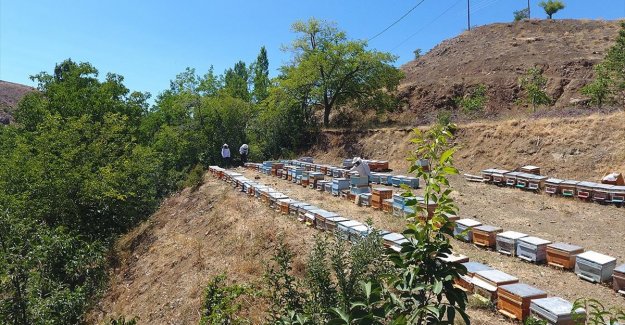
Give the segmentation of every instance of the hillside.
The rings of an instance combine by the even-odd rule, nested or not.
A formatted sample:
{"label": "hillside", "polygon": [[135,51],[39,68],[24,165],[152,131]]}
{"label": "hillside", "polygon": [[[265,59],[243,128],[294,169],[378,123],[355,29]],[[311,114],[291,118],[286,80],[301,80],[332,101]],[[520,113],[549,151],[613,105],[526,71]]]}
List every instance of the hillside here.
{"label": "hillside", "polygon": [[10,82],[0,80],[0,124],[7,124],[11,122],[13,118],[12,116],[13,112],[21,98],[27,93],[36,90],[33,88],[28,86]]}
{"label": "hillside", "polygon": [[486,25],[464,32],[458,36],[442,42],[420,58],[401,67],[406,76],[400,86],[400,95],[408,104],[402,115],[398,119],[411,123],[417,121],[422,124],[432,121],[434,114],[428,114],[439,109],[452,109],[454,105],[454,98],[463,95],[468,88],[480,84],[486,85],[488,100],[484,115],[495,116],[513,114],[522,109],[515,103],[522,95],[518,86],[518,79],[529,68],[537,66],[544,70],[543,75],[548,78],[547,92],[553,99],[554,107],[559,108],[573,106],[582,98],[578,90],[593,77],[593,66],[603,58],[608,48],[612,45],[620,27],[616,21],[584,20],[526,20],[518,22]]}

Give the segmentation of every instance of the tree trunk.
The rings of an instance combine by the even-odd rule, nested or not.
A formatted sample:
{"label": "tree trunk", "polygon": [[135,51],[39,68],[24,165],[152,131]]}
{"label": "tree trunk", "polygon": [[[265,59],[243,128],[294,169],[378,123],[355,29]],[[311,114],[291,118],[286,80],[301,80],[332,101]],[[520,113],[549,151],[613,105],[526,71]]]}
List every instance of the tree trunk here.
{"label": "tree trunk", "polygon": [[327,127],[329,124],[329,118],[331,107],[329,106],[324,106],[324,116],[323,121],[324,127]]}

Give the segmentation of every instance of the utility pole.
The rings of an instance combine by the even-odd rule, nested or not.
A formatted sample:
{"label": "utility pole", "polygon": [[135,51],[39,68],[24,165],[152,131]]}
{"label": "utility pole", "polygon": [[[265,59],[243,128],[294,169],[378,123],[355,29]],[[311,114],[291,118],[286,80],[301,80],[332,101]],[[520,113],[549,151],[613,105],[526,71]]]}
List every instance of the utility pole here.
{"label": "utility pole", "polygon": [[527,9],[528,15],[528,19],[531,19],[530,10],[530,0],[528,0]]}
{"label": "utility pole", "polygon": [[471,30],[470,21],[470,0],[467,0],[467,24],[469,32]]}

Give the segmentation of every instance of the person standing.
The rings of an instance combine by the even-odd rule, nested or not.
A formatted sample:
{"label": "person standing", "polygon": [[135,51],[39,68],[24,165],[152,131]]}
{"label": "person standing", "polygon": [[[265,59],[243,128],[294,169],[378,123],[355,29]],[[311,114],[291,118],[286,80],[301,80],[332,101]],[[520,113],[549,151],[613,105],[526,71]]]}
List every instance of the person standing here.
{"label": "person standing", "polygon": [[239,151],[241,158],[241,164],[244,165],[247,161],[248,154],[249,150],[249,148],[247,144],[242,144],[239,150]]}
{"label": "person standing", "polygon": [[231,157],[230,150],[227,144],[225,144],[222,146],[221,155],[223,160],[224,168],[228,168],[230,167],[230,163]]}
{"label": "person standing", "polygon": [[363,161],[360,157],[354,157],[353,162],[353,166],[350,171],[354,171],[358,172],[359,176],[363,176],[370,177],[371,175],[370,169],[367,163]]}

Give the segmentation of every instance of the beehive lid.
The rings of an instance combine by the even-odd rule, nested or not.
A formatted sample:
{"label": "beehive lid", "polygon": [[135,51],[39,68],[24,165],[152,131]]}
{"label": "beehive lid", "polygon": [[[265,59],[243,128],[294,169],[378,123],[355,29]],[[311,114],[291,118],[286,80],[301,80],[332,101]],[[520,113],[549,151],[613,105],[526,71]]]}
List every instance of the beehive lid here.
{"label": "beehive lid", "polygon": [[548,245],[548,247],[559,250],[567,252],[573,252],[578,251],[583,249],[582,247],[570,244],[558,242],[556,243],[555,243]]}
{"label": "beehive lid", "polygon": [[536,166],[530,165],[528,165],[526,166],[521,167],[522,170],[529,171],[533,171],[538,170],[541,168]]}
{"label": "beehive lid", "polygon": [[573,186],[579,184],[577,183],[581,183],[579,181],[571,180],[565,180],[560,184],[563,185],[569,185]]}
{"label": "beehive lid", "polygon": [[553,184],[560,184],[565,181],[564,180],[555,178],[549,178],[544,182],[548,183]]}
{"label": "beehive lid", "polygon": [[403,234],[391,232],[383,236],[383,238],[384,240],[393,241],[404,239],[405,239],[404,235]]}
{"label": "beehive lid", "polygon": [[480,231],[487,232],[487,233],[500,231],[503,229],[501,228],[496,226],[488,225],[484,225],[476,227],[475,226],[474,230],[478,230]]}
{"label": "beehive lid", "polygon": [[310,206],[310,204],[303,202],[293,202],[295,203],[291,203],[290,205],[295,208],[300,208],[304,209],[306,206]]}
{"label": "beehive lid", "polygon": [[330,217],[326,218],[326,221],[331,221],[336,223],[345,222],[343,221],[348,221],[349,219],[343,217],[337,216],[335,217]]}
{"label": "beehive lid", "polygon": [[368,226],[364,225],[360,224],[362,225],[359,225],[348,227],[358,233],[365,234],[369,233],[370,229]]}
{"label": "beehive lid", "polygon": [[516,240],[525,237],[529,236],[526,234],[514,231],[506,231],[501,233],[500,233],[496,236],[500,237],[504,237],[504,238]]}
{"label": "beehive lid", "polygon": [[617,260],[615,258],[593,251],[586,251],[588,252],[581,253],[577,255],[577,258],[581,258],[584,259],[600,264],[605,264],[610,263]]}
{"label": "beehive lid", "polygon": [[355,220],[348,220],[340,222],[340,225],[347,228],[351,228],[357,226],[364,225],[360,222]]}
{"label": "beehive lid", "polygon": [[539,245],[544,245],[549,244],[552,242],[541,238],[540,238],[532,236],[527,236],[529,237],[525,237],[518,239],[521,241],[534,245],[538,246]]}
{"label": "beehive lid", "polygon": [[478,262],[466,262],[461,264],[466,267],[468,273],[475,273],[481,271],[493,270],[491,269],[493,268],[489,266]]}
{"label": "beehive lid", "polygon": [[297,203],[297,201],[292,199],[288,199],[289,198],[285,199],[279,199],[278,202],[290,205]]}
{"label": "beehive lid", "polygon": [[520,297],[530,297],[535,296],[542,295],[546,294],[546,292],[532,286],[522,283],[517,283],[511,284],[501,286],[500,288]]}
{"label": "beehive lid", "polygon": [[438,257],[442,260],[446,262],[459,262],[461,263],[466,262],[470,259],[469,258],[468,256],[451,252],[453,253],[447,254],[449,253],[445,253],[443,257]]}
{"label": "beehive lid", "polygon": [[625,264],[622,264],[618,266],[614,269],[614,272],[625,273]]}
{"label": "beehive lid", "polygon": [[316,206],[310,205],[306,206],[304,206],[301,208],[307,211],[318,210],[320,210],[320,208]]}
{"label": "beehive lid", "polygon": [[576,184],[577,187],[594,187],[599,184],[592,182],[583,181]]}
{"label": "beehive lid", "polygon": [[497,287],[479,278],[475,277],[474,276],[471,280],[471,283],[475,285],[485,289],[489,291],[493,292],[497,290]]}
{"label": "beehive lid", "polygon": [[326,218],[336,217],[339,215],[335,213],[325,210],[316,210],[315,213],[316,214],[322,217],[328,219]]}
{"label": "beehive lid", "polygon": [[615,185],[605,184],[596,184],[594,187],[594,189],[602,191],[606,191],[606,192],[611,190],[614,186]]}
{"label": "beehive lid", "polygon": [[611,190],[609,191],[612,193],[625,193],[625,186],[613,186]]}
{"label": "beehive lid", "polygon": [[510,172],[509,170],[497,169],[492,169],[489,171],[493,174],[500,174],[502,175]]}
{"label": "beehive lid", "polygon": [[515,177],[521,175],[522,175],[525,173],[514,171],[513,172],[509,172],[505,173],[505,176],[508,177],[508,176]]}
{"label": "beehive lid", "polygon": [[393,190],[381,187],[377,187],[372,189],[374,190],[372,191],[377,192],[390,192]]}
{"label": "beehive lid", "polygon": [[500,283],[514,281],[519,281],[516,277],[501,271],[494,269],[490,270],[488,270],[480,271],[476,272],[476,275],[478,275],[481,277],[494,283]]}
{"label": "beehive lid", "polygon": [[532,300],[532,303],[558,316],[563,316],[570,315],[572,310],[573,305],[568,301],[558,297],[551,297],[547,298],[543,298],[537,299]]}
{"label": "beehive lid", "polygon": [[466,219],[461,219],[456,221],[457,224],[460,224],[467,227],[474,227],[482,225],[479,221],[473,219],[465,218]]}

